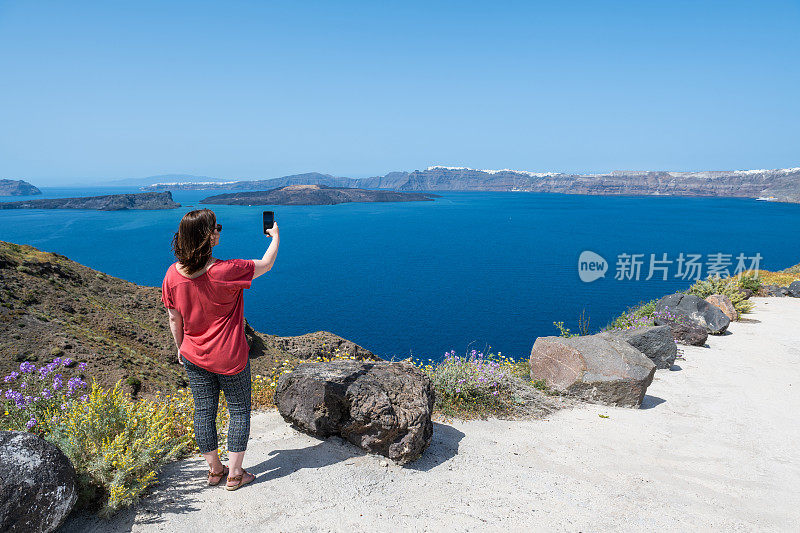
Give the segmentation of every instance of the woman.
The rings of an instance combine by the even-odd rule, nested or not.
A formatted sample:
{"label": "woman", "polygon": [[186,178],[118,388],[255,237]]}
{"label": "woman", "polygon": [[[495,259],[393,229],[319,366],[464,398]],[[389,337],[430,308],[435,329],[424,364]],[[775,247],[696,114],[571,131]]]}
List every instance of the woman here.
{"label": "woman", "polygon": [[[194,426],[197,445],[209,465],[208,485],[216,485],[228,474],[226,488],[232,491],[253,481],[255,476],[245,471],[242,466],[249,435],[251,396],[251,382],[248,345],[244,334],[243,289],[249,288],[252,280],[269,271],[274,264],[279,246],[279,231],[276,223],[267,233],[273,239],[261,260],[219,260],[212,257],[212,248],[219,243],[222,228],[211,209],[189,211],[182,219],[171,244],[178,261],[169,267],[162,284],[162,301],[168,310],[170,328],[178,350],[178,361],[185,367],[195,405]],[[223,466],[218,455],[216,419],[220,388],[224,391],[230,415],[228,436],[229,466]]]}

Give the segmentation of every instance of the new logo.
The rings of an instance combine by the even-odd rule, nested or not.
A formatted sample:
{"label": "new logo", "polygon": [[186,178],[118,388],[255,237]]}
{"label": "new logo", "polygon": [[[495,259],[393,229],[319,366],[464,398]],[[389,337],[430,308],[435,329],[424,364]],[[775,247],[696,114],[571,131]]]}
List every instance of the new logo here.
{"label": "new logo", "polygon": [[578,271],[581,281],[586,282],[592,282],[604,276],[608,268],[608,264],[604,258],[598,254],[594,252],[586,250],[580,254],[578,262]]}

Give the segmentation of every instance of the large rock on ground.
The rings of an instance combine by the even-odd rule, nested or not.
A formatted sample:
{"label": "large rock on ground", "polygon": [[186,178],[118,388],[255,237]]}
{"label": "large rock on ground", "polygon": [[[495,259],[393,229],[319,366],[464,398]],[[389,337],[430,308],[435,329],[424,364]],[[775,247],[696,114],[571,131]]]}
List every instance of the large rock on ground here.
{"label": "large rock on ground", "polygon": [[649,326],[645,327],[625,330],[614,330],[602,333],[624,340],[640,351],[652,361],[658,369],[669,369],[674,363],[677,353],[677,346],[669,326]]}
{"label": "large rock on ground", "polygon": [[762,285],[760,292],[767,296],[778,297],[782,297],[789,296],[789,291],[788,287],[783,287],[776,284],[770,284],[768,285]]}
{"label": "large rock on ground", "polygon": [[58,528],[70,512],[77,499],[77,489],[74,469],[67,457],[55,446],[34,434],[23,432],[1,431],[0,439],[0,532],[50,532]]}
{"label": "large rock on ground", "polygon": [[586,400],[622,407],[640,407],[647,388],[652,381],[656,368],[652,361],[624,340],[610,335],[599,334],[595,335],[572,337],[540,337],[534,342],[530,358],[530,372],[533,379],[544,379],[548,386]]}
{"label": "large rock on ground", "polygon": [[735,321],[739,319],[739,314],[734,305],[728,296],[721,294],[712,294],[705,299],[705,301],[718,308],[728,317],[730,321]]}
{"label": "large rock on ground", "polygon": [[695,322],[706,329],[709,334],[721,334],[725,332],[731,320],[718,308],[710,304],[697,296],[689,294],[677,293],[663,297],[656,303],[656,311],[660,314],[666,314],[689,319]]}
{"label": "large rock on ground", "polygon": [[369,452],[385,455],[401,465],[417,459],[431,442],[433,427],[431,417],[435,397],[431,381],[423,372],[409,363],[365,362],[347,360],[324,363],[307,363],[280,377],[275,394],[275,402],[282,417],[300,430],[319,437],[339,435]]}
{"label": "large rock on ground", "polygon": [[681,318],[680,321],[656,317],[654,322],[658,326],[668,326],[676,343],[686,345],[702,346],[706,343],[708,336],[706,328],[701,326],[695,322],[685,318]]}
{"label": "large rock on ground", "polygon": [[788,295],[794,297],[800,297],[800,280],[798,281],[793,281],[788,287]]}

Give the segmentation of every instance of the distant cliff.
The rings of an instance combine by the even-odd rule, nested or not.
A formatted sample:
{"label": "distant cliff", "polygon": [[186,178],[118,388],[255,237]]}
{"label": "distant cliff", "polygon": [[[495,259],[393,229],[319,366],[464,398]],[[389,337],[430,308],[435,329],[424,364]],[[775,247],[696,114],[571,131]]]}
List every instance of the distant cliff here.
{"label": "distant cliff", "polygon": [[180,207],[180,204],[173,201],[170,191],[145,193],[108,195],[102,196],[52,199],[42,199],[13,202],[0,202],[0,209],[84,209],[108,211],[119,210],[147,210],[170,209]]}
{"label": "distant cliff", "polygon": [[338,188],[312,184],[306,185],[291,185],[265,191],[247,192],[239,192],[212,196],[201,200],[200,204],[235,205],[331,205],[352,202],[390,202],[429,201],[438,195],[378,190],[372,190],[353,188]]}
{"label": "distant cliff", "polygon": [[39,195],[43,193],[36,187],[27,182],[20,180],[0,179],[0,196],[20,196]]}
{"label": "distant cliff", "polygon": [[145,191],[182,190],[265,190],[293,185],[317,184],[332,187],[355,187],[353,178],[343,177],[337,177],[327,174],[312,172],[275,178],[256,180],[224,181],[226,182],[208,180],[200,181],[185,180],[162,182],[139,188]]}
{"label": "distant cliff", "polygon": [[608,174],[586,175],[555,173],[538,173],[508,170],[479,170],[464,168],[430,167],[424,171],[416,171],[409,173],[396,173],[392,181],[396,190],[516,190],[534,192],[607,195],[654,195],[740,197],[750,198],[774,196],[777,201],[800,202],[800,168],[769,170],[688,172],[640,171],[615,171]]}
{"label": "distant cliff", "polygon": [[217,183],[212,185],[185,183],[178,185],[155,185],[145,189],[150,190],[214,188],[212,189],[269,189],[286,185],[307,183],[337,187],[348,187],[370,189],[390,189],[398,191],[520,191],[550,193],[606,195],[651,195],[741,197],[745,198],[772,197],[777,201],[800,202],[800,168],[764,170],[685,172],[651,171],[615,171],[605,174],[572,174],[553,172],[535,172],[511,170],[482,170],[459,167],[435,166],[411,172],[391,172],[383,176],[364,178],[346,178],[314,173],[263,180]]}

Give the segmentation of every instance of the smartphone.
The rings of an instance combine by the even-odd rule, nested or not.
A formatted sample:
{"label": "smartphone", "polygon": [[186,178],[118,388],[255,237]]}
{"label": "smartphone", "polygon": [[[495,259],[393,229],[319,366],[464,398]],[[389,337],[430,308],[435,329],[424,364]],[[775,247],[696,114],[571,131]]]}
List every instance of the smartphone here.
{"label": "smartphone", "polygon": [[267,230],[273,228],[274,224],[274,211],[263,211],[263,223],[264,233],[267,234]]}

